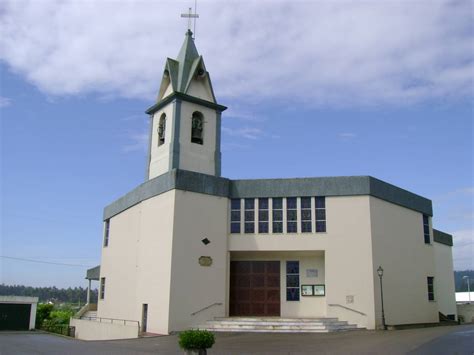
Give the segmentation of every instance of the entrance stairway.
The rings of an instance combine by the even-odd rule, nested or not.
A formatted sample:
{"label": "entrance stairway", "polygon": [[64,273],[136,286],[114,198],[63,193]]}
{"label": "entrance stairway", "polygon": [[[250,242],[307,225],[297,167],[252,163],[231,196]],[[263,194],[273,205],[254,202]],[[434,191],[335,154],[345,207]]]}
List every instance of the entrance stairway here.
{"label": "entrance stairway", "polygon": [[96,320],[97,318],[97,311],[86,311],[81,318],[86,319],[92,320]]}
{"label": "entrance stairway", "polygon": [[214,332],[257,332],[280,333],[323,333],[339,331],[346,331],[362,329],[353,324],[349,324],[345,321],[339,321],[338,318],[289,318],[267,317],[230,317],[226,318],[218,318],[208,321],[198,328]]}

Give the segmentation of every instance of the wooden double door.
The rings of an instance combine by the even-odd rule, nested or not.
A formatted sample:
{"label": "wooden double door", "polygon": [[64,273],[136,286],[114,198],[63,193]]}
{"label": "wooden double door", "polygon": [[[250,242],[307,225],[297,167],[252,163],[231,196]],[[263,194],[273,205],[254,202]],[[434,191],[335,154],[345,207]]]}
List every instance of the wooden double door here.
{"label": "wooden double door", "polygon": [[230,299],[229,316],[280,316],[280,261],[231,261],[230,270]]}

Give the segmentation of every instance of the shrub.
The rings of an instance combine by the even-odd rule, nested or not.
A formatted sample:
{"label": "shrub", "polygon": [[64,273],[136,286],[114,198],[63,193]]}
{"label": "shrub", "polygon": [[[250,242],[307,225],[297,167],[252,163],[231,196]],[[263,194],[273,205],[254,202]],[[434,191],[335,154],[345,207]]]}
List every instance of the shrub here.
{"label": "shrub", "polygon": [[179,338],[179,343],[180,347],[186,350],[197,349],[204,349],[211,348],[215,342],[214,335],[210,332],[205,330],[201,330],[197,329],[198,330],[190,330],[180,333]]}
{"label": "shrub", "polygon": [[50,318],[50,315],[54,307],[52,304],[38,304],[37,309],[36,317],[35,328],[39,329],[42,325],[44,321],[45,320]]}

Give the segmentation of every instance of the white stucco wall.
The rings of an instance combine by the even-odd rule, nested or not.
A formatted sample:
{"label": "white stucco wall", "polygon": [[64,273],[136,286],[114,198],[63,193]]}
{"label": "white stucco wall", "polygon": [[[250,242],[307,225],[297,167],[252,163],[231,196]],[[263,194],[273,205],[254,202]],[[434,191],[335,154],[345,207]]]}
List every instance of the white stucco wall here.
{"label": "white stucco wall", "polygon": [[[264,252],[285,251],[289,252],[300,251],[324,251],[325,267],[326,296],[325,301],[327,305],[326,312],[327,317],[337,317],[370,329],[375,327],[373,280],[372,273],[371,227],[369,216],[369,196],[353,196],[349,197],[326,197],[326,203],[327,233],[271,234],[266,235],[234,234],[229,234],[229,252],[255,251]],[[364,315],[339,307],[344,306],[364,313]],[[352,304],[347,302],[347,296],[351,296],[353,300]],[[288,311],[294,310],[295,306],[291,306]],[[304,314],[298,311],[291,314]],[[340,305],[340,306],[329,306],[329,304]]]}
{"label": "white stucco wall", "polygon": [[[173,116],[176,104],[172,103],[167,105],[160,110],[153,114],[151,137],[151,148],[149,172],[149,180],[164,173],[169,171],[169,165],[170,151],[172,148],[172,132],[174,123]],[[162,114],[166,114],[165,140],[164,144],[159,146],[158,134],[159,122]]]}
{"label": "white stucco wall", "polygon": [[[215,161],[216,139],[216,111],[203,106],[183,101],[181,105],[180,140],[180,159],[179,168],[185,170],[193,171],[211,175],[215,175]],[[196,111],[202,112],[204,119],[203,145],[191,142],[192,114]]]}
{"label": "white stucco wall", "polygon": [[[422,214],[418,212],[393,204],[374,197],[370,197],[370,210],[372,230],[373,266],[371,271],[372,281],[375,286],[374,293],[377,325],[381,326],[381,302],[379,280],[376,270],[380,264],[384,270],[383,279],[384,305],[386,324],[390,325],[438,322],[438,301],[428,301],[427,276],[435,276],[435,290],[438,286],[435,272],[434,253],[434,244],[424,244]],[[430,226],[432,240],[433,234]]]}
{"label": "white stucco wall", "polygon": [[205,78],[196,79],[192,80],[188,88],[187,93],[188,95],[200,98],[207,101],[214,102],[214,100],[209,82],[206,76]]}
{"label": "white stucco wall", "polygon": [[125,339],[137,338],[139,330],[137,325],[129,324],[110,323],[104,322],[85,320],[71,318],[70,325],[75,327],[75,338],[83,340],[102,340]]}
{"label": "white stucco wall", "polygon": [[435,261],[435,299],[437,300],[439,312],[443,313],[445,315],[456,315],[457,313],[456,305],[455,288],[452,252],[452,247],[441,243],[433,242]]}
{"label": "white stucco wall", "polygon": [[161,195],[154,197],[134,206],[111,218],[110,222],[109,245],[102,250],[101,276],[106,278],[105,300],[98,299],[98,317],[133,320],[142,322],[142,304],[148,304],[148,311],[147,332],[166,334],[168,330],[172,241],[174,214],[174,203],[175,189]]}
{"label": "white stucco wall", "polygon": [[[227,240],[226,236],[227,226],[227,198],[182,191],[176,191],[175,212],[177,217],[174,222],[174,233],[172,251],[169,331],[184,330],[191,326],[197,326],[216,316],[225,316],[226,286],[226,278],[228,265]],[[202,256],[208,256],[212,258],[212,266],[201,266],[198,259]],[[215,303],[221,303],[221,305],[215,305],[194,315],[191,314]],[[202,242],[203,238],[208,238],[211,242],[206,246]]]}

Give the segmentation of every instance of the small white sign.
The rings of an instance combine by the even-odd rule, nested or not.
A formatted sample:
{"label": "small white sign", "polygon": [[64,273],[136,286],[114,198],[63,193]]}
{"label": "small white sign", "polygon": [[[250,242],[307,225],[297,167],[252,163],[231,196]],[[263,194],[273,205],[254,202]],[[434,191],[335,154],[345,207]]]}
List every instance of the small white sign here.
{"label": "small white sign", "polygon": [[309,278],[317,278],[318,276],[318,269],[307,269],[306,272],[306,277]]}

